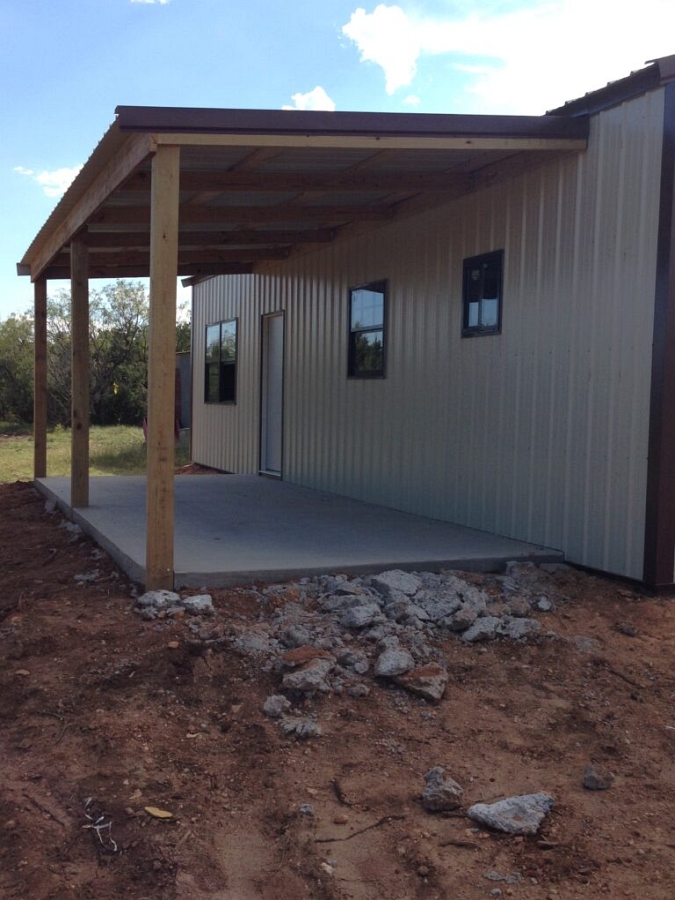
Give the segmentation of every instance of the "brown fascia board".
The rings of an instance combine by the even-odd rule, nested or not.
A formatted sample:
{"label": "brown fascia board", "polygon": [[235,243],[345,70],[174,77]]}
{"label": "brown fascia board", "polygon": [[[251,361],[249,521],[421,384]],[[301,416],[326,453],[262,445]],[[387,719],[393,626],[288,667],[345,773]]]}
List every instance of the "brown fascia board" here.
{"label": "brown fascia board", "polygon": [[356,136],[473,137],[496,137],[569,139],[589,137],[588,123],[562,118],[558,120],[545,116],[507,116],[440,114],[343,112],[157,107],[117,106],[117,124],[122,132],[225,134]]}
{"label": "brown fascia board", "polygon": [[646,67],[581,97],[567,102],[562,106],[547,112],[548,117],[571,117],[588,116],[618,105],[628,100],[646,93],[675,80],[675,55],[649,61]]}

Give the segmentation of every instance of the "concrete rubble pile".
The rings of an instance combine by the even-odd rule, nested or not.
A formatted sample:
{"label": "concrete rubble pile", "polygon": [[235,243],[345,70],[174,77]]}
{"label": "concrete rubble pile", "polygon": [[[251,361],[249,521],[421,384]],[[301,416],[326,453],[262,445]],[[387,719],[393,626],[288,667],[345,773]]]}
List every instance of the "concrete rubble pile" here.
{"label": "concrete rubble pile", "polygon": [[305,700],[333,694],[360,698],[368,696],[374,684],[395,685],[432,703],[442,700],[449,680],[438,641],[453,636],[469,644],[497,639],[523,640],[541,634],[541,623],[534,615],[549,611],[564,598],[559,589],[559,579],[571,571],[567,566],[512,562],[503,575],[468,576],[463,572],[408,572],[393,570],[367,576],[325,575],[255,590],[260,609],[258,622],[253,625],[231,619],[226,626],[218,622],[216,610],[208,593],[186,598],[169,591],[148,592],[137,599],[136,611],[147,620],[181,615],[197,640],[229,646],[278,678],[279,692],[267,700],[263,714],[278,720],[283,733],[304,739],[322,733],[315,719],[300,716],[290,707]]}

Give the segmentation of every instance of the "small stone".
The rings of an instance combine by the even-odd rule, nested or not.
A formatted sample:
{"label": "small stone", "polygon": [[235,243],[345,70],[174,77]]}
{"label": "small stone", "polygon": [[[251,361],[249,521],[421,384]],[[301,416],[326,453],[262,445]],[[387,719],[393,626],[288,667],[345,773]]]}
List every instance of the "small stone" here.
{"label": "small stone", "polygon": [[593,791],[600,791],[609,789],[614,781],[614,774],[605,770],[600,770],[591,764],[588,764],[584,770],[582,782],[584,788]]}
{"label": "small stone", "polygon": [[482,825],[500,831],[511,834],[536,834],[543,820],[552,807],[554,802],[553,796],[540,792],[533,794],[516,796],[491,804],[475,804],[467,810],[467,816]]}
{"label": "small stone", "polygon": [[315,813],[313,807],[309,804],[302,804],[299,809],[299,815],[307,817],[314,817]]}
{"label": "small stone", "polygon": [[344,825],[348,824],[349,820],[348,816],[343,813],[336,815],[333,819],[334,824],[339,825]]}
{"label": "small stone", "polygon": [[531,611],[531,607],[529,602],[524,597],[516,596],[509,600],[507,606],[507,610],[509,614],[515,617],[526,617],[530,615]]}
{"label": "small stone", "polygon": [[553,604],[546,596],[542,596],[537,600],[536,605],[537,609],[542,612],[551,612],[553,608]]}
{"label": "small stone", "polygon": [[391,647],[383,651],[379,656],[376,662],[374,671],[375,677],[383,677],[392,678],[402,674],[415,668],[415,661],[409,651],[404,648],[398,647]]}
{"label": "small stone", "polygon": [[348,688],[347,692],[349,696],[355,699],[360,699],[369,696],[370,692],[370,688],[366,685],[362,683],[358,683],[353,685]]}
{"label": "small stone", "polygon": [[167,647],[171,649],[177,649],[180,647],[180,643],[177,641],[172,641],[168,642]]}
{"label": "small stone", "polygon": [[166,610],[166,609],[182,605],[178,594],[172,591],[164,590],[148,591],[136,599],[135,610],[141,614],[144,618],[156,618],[161,610]]}
{"label": "small stone", "polygon": [[263,705],[263,712],[265,716],[275,719],[281,718],[291,705],[290,701],[284,695],[272,695],[268,697]]}
{"label": "small stone", "polygon": [[618,623],[615,627],[618,632],[624,635],[631,637],[635,637],[639,634],[639,630],[634,624],[627,622],[621,622],[623,623]]}
{"label": "small stone", "polygon": [[396,682],[410,692],[417,694],[431,701],[440,701],[444,695],[448,681],[448,673],[439,663],[429,663],[396,677]]}
{"label": "small stone", "polygon": [[463,793],[463,788],[451,778],[445,776],[445,770],[438,765],[425,774],[425,786],[422,797],[423,806],[427,811],[435,812],[455,810],[460,806]]}

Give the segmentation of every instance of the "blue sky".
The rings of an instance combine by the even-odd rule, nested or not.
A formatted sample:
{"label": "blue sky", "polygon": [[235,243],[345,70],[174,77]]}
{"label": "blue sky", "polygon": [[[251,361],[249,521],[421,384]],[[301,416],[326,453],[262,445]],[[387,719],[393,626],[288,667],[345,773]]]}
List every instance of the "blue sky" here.
{"label": "blue sky", "polygon": [[[49,0],[0,0],[0,307],[0,318],[31,307],[32,287],[28,278],[17,278],[15,266],[56,203],[61,192],[113,120],[116,105],[201,106],[277,109],[281,107],[381,111],[538,114],[641,67],[646,60],[675,52],[675,0],[648,0],[624,4],[611,0],[425,0],[361,3],[357,0]],[[68,283],[52,282],[50,292]]]}

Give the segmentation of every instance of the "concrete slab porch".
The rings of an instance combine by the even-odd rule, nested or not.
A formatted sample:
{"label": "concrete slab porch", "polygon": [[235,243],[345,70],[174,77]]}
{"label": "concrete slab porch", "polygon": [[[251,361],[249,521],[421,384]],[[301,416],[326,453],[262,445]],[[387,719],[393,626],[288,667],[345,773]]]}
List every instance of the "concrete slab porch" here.
{"label": "concrete slab porch", "polygon": [[[508,560],[559,561],[564,557],[559,551],[263,477],[235,475],[181,475],[175,479],[175,587],[225,587],[257,581],[278,581],[329,572],[361,574],[392,568],[437,570],[451,568],[479,571],[499,571]],[[70,478],[50,477],[37,480],[36,487],[111,555],[132,579],[144,583],[145,571],[146,480],[141,476],[90,478],[90,506],[82,509],[70,510]]]}

